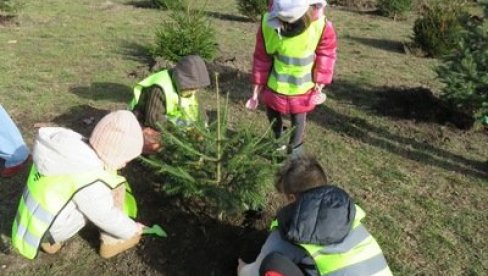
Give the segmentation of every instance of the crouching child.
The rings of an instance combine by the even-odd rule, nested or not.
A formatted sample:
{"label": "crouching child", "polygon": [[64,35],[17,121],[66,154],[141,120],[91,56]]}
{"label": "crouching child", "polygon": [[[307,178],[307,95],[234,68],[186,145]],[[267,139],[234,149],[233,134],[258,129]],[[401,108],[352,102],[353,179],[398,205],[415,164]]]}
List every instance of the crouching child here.
{"label": "crouching child", "polygon": [[12,228],[12,245],[19,253],[29,259],[35,259],[40,249],[49,254],[54,254],[60,250],[63,243],[81,230],[89,221],[101,230],[100,256],[110,258],[138,244],[144,226],[133,220],[137,213],[137,206],[126,179],[117,174],[117,170],[123,168],[127,163],[141,154],[143,143],[142,131],[136,117],[129,111],[122,111],[109,112],[95,127],[88,141],[78,133],[66,128],[56,127],[40,128],[34,143],[33,154],[33,163],[18,209]]}
{"label": "crouching child", "polygon": [[134,86],[134,96],[129,105],[129,109],[133,111],[143,127],[144,139],[144,153],[149,154],[157,152],[160,148],[160,140],[159,125],[163,125],[168,121],[178,126],[188,126],[197,121],[204,119],[204,113],[199,104],[197,93],[200,89],[204,88],[210,85],[210,78],[205,63],[202,58],[196,55],[190,55],[180,59],[174,68],[160,71],[149,76]]}
{"label": "crouching child", "polygon": [[[392,275],[380,247],[361,222],[365,215],[364,211],[358,206],[353,201],[345,191],[335,186],[328,185],[326,175],[322,167],[314,158],[302,157],[290,161],[279,171],[276,187],[280,193],[285,195],[289,203],[277,212],[277,218],[272,224],[272,231],[263,246],[255,262],[248,264],[239,259],[238,276],[275,275],[302,275],[296,272],[297,266],[304,275]],[[283,258],[291,261],[295,266],[289,264],[277,265],[278,261]],[[269,265],[270,255],[273,265]]]}

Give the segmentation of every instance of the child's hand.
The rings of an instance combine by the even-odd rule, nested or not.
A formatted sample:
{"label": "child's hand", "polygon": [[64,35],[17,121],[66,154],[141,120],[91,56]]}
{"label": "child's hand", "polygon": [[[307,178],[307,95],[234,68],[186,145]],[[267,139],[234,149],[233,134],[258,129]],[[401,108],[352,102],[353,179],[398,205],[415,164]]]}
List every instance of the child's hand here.
{"label": "child's hand", "polygon": [[258,107],[259,103],[259,99],[258,101],[259,95],[260,93],[263,88],[263,86],[261,85],[254,85],[253,87],[253,91],[252,96],[246,103],[246,105],[245,105],[247,109],[254,110]]}
{"label": "child's hand", "polygon": [[145,225],[138,222],[136,222],[137,229],[136,233],[139,235],[142,235],[144,228],[148,227],[146,226]]}
{"label": "child's hand", "polygon": [[161,135],[161,133],[157,131],[150,127],[144,127],[143,132],[144,143],[142,152],[145,154],[153,154],[158,152],[161,147],[160,139]]}
{"label": "child's hand", "polygon": [[247,265],[246,261],[245,263],[240,257],[238,260],[238,261],[237,273],[239,273],[243,266]]}
{"label": "child's hand", "polygon": [[258,99],[253,97],[252,97],[246,102],[245,106],[247,109],[254,110],[258,107],[259,103]]}
{"label": "child's hand", "polygon": [[315,83],[315,85],[314,90],[315,90],[319,93],[322,91],[325,85],[320,83]]}
{"label": "child's hand", "polygon": [[325,102],[327,98],[326,94],[323,92],[324,84],[316,83],[314,89],[315,91],[311,97],[312,104],[319,105]]}

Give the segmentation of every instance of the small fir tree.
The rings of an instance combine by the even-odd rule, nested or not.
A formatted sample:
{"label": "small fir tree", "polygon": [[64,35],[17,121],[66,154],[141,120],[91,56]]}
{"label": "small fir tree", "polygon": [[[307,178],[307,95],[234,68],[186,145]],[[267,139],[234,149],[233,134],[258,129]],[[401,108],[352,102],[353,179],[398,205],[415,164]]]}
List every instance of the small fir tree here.
{"label": "small fir tree", "polygon": [[171,195],[179,195],[186,199],[190,199],[204,202],[208,212],[214,215],[218,214],[239,212],[250,208],[254,209],[264,205],[266,196],[270,190],[280,157],[280,153],[276,151],[276,143],[282,143],[288,137],[283,137],[278,141],[267,138],[270,130],[258,137],[250,131],[251,127],[244,128],[234,131],[228,130],[227,110],[228,100],[222,109],[220,105],[220,99],[217,85],[217,120],[207,126],[202,122],[198,122],[189,128],[176,127],[169,123],[161,127],[161,141],[164,149],[158,154],[147,157],[142,157],[143,162],[151,167],[161,178],[162,190]]}
{"label": "small fir tree", "polygon": [[237,0],[238,8],[240,12],[244,15],[248,17],[253,21],[258,21],[260,16],[265,12],[267,11],[268,1],[269,0]]}
{"label": "small fir tree", "polygon": [[168,7],[171,11],[170,17],[172,20],[164,22],[156,33],[156,44],[152,51],[154,56],[160,56],[175,62],[184,56],[196,54],[207,60],[213,58],[217,49],[217,45],[215,31],[211,24],[209,19],[204,10],[204,6],[199,9],[190,9],[191,1],[185,3],[185,9],[178,4],[170,5]]}
{"label": "small fir tree", "polygon": [[388,17],[395,19],[399,16],[400,16],[411,10],[412,6],[412,0],[378,0],[377,5],[378,8],[381,14]]}
{"label": "small fir tree", "polygon": [[485,15],[483,18],[478,18],[469,21],[462,39],[458,44],[458,48],[450,55],[443,58],[443,64],[437,68],[437,73],[441,81],[446,85],[442,92],[442,97],[457,107],[473,115],[482,122],[488,114],[488,20],[486,20],[486,14],[488,14],[488,5],[484,5]]}
{"label": "small fir tree", "polygon": [[462,32],[464,29],[464,23],[466,16],[463,6],[463,2],[460,0],[455,0],[443,2],[438,0],[426,6],[420,18],[416,19],[413,27],[414,35],[414,42],[428,55],[434,57],[441,57],[448,54],[456,47],[462,36]]}

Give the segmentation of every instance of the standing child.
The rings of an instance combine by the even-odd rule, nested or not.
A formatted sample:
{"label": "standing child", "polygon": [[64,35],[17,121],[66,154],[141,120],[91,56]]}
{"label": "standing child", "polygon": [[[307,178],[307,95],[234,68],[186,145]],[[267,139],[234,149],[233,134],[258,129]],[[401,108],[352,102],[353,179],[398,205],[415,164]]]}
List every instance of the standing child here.
{"label": "standing child", "polygon": [[25,166],[27,162],[29,154],[29,150],[26,145],[19,130],[4,108],[0,104],[0,177],[10,177],[21,171]]}
{"label": "standing child", "polygon": [[336,34],[331,22],[326,19],[324,15],[325,0],[274,0],[271,6],[271,11],[263,15],[261,27],[257,32],[252,71],[253,94],[246,104],[247,109],[257,109],[259,97],[265,103],[268,120],[273,123],[272,127],[276,137],[280,137],[283,131],[282,115],[291,115],[291,122],[294,129],[287,149],[294,154],[298,154],[303,151],[303,143],[305,128],[306,114],[314,109],[316,105],[324,102],[326,97],[321,91],[325,85],[331,84],[336,58]]}
{"label": "standing child", "polygon": [[33,155],[33,163],[26,187],[20,200],[17,215],[12,226],[12,244],[25,258],[34,259],[37,255],[40,248],[48,254],[56,253],[61,247],[62,243],[72,237],[90,221],[102,231],[101,238],[100,255],[106,259],[135,246],[139,241],[144,227],[130,218],[136,216],[137,208],[129,186],[125,178],[118,175],[116,171],[141,154],[143,143],[142,131],[136,117],[129,111],[121,110],[107,114],[95,127],[88,141],[79,134],[69,129],[58,127],[50,127],[40,128],[34,144]]}
{"label": "standing child", "polygon": [[[378,244],[361,222],[365,215],[364,211],[358,206],[353,201],[345,191],[339,188],[328,184],[326,175],[320,164],[313,158],[300,157],[291,160],[284,166],[278,174],[276,185],[277,190],[285,195],[290,203],[278,211],[277,218],[272,224],[272,231],[263,246],[255,262],[246,264],[239,259],[238,276],[245,276],[266,275],[267,266],[276,272],[278,267],[282,270],[287,270],[280,275],[299,275],[291,262],[297,265],[305,275],[392,275],[388,265]],[[269,258],[274,259],[274,265],[270,266]],[[280,258],[284,259],[281,263],[281,268],[277,264]]]}

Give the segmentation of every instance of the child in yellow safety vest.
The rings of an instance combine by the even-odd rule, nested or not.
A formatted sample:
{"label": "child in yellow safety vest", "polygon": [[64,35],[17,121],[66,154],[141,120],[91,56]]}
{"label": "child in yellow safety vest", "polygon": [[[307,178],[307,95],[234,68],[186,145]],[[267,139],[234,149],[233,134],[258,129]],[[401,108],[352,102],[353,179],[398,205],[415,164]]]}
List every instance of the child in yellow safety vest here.
{"label": "child in yellow safety vest", "polygon": [[326,98],[322,89],[331,83],[335,67],[337,43],[335,30],[331,22],[327,20],[324,14],[326,0],[273,0],[269,12],[264,14],[261,25],[257,32],[255,49],[253,56],[252,75],[251,79],[253,86],[252,96],[246,103],[247,109],[256,109],[260,100],[266,105],[267,116],[272,125],[273,131],[276,137],[280,137],[283,132],[283,116],[290,115],[293,131],[288,145],[282,148],[295,155],[303,153],[303,146],[307,113],[312,111],[316,106],[324,102]]}
{"label": "child in yellow safety vest", "polygon": [[35,140],[32,156],[33,163],[26,187],[21,198],[12,229],[12,245],[22,255],[29,259],[35,259],[40,249],[49,254],[53,254],[60,250],[63,243],[80,231],[89,221],[101,230],[100,255],[105,258],[114,256],[139,243],[144,226],[133,219],[137,213],[137,207],[129,186],[125,178],[117,174],[117,170],[123,168],[127,163],[141,154],[143,143],[143,135],[137,119],[130,111],[120,110],[108,114],[97,123],[88,141],[78,133],[62,127],[41,127]]}
{"label": "child in yellow safety vest", "polygon": [[376,241],[365,228],[361,222],[365,215],[364,211],[356,205],[346,192],[339,187],[328,185],[327,177],[323,169],[315,158],[303,157],[292,158],[282,168],[277,176],[276,187],[279,192],[285,195],[289,204],[280,209],[277,213],[277,219],[272,223],[271,232],[261,249],[260,253],[254,262],[247,264],[239,258],[238,276],[273,275],[303,275],[299,271],[306,275],[392,275],[381,249]]}
{"label": "child in yellow safety vest", "polygon": [[160,149],[159,138],[160,140],[159,126],[168,121],[177,125],[188,125],[196,121],[201,119],[202,113],[196,93],[200,89],[210,85],[210,78],[205,63],[202,58],[196,55],[190,55],[181,58],[173,68],[160,71],[152,74],[135,85],[134,90],[134,96],[129,106],[143,126],[144,142],[144,146],[143,153],[150,154],[156,152]]}

